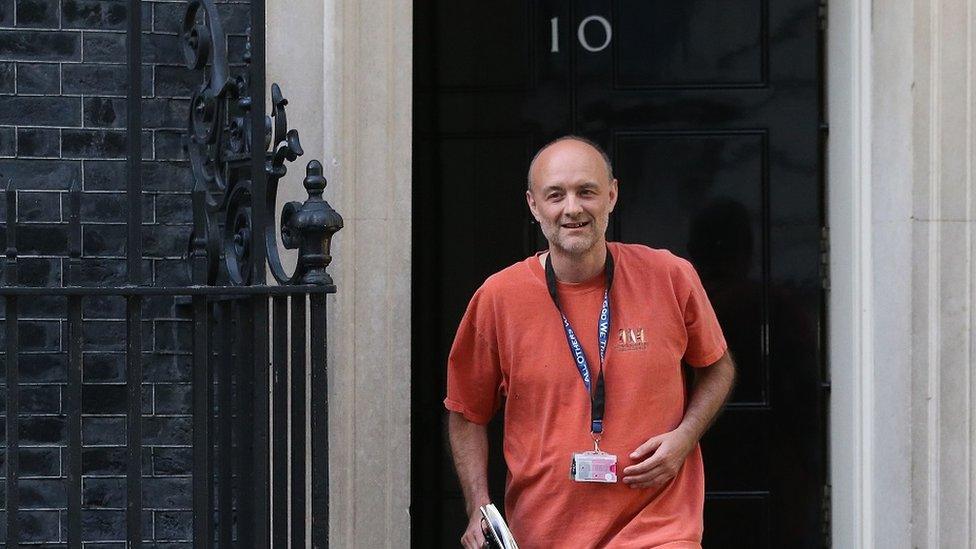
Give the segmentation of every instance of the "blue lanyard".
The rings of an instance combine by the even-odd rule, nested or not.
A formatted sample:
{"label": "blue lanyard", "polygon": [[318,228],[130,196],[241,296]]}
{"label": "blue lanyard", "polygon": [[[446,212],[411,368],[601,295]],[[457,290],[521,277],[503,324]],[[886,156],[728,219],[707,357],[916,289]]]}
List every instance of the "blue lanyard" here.
{"label": "blue lanyard", "polygon": [[556,282],[556,277],[551,261],[551,254],[547,256],[545,266],[546,278],[548,290],[561,317],[568,344],[574,358],[575,365],[580,374],[591,401],[591,432],[595,435],[600,435],[603,430],[605,403],[604,365],[606,349],[609,337],[610,319],[610,291],[612,284],[614,267],[612,255],[607,248],[605,267],[605,273],[607,285],[604,293],[604,297],[599,319],[598,332],[600,371],[597,378],[595,389],[591,389],[591,378],[589,365],[582,346],[560,305]]}

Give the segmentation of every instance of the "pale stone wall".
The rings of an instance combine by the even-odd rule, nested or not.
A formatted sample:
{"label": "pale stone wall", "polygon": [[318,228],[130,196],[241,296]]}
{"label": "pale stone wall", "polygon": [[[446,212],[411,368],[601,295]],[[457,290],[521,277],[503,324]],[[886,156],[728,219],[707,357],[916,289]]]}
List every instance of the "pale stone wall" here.
{"label": "pale stone wall", "polygon": [[335,94],[336,108],[327,128],[327,149],[337,152],[336,179],[341,182],[336,201],[343,204],[347,231],[337,252],[337,277],[344,282],[332,319],[330,335],[334,335],[330,360],[335,367],[337,412],[342,422],[336,430],[337,456],[332,462],[340,473],[333,496],[335,513],[334,538],[336,547],[402,547],[409,533],[410,463],[410,301],[411,215],[412,3],[406,0],[345,0],[334,2],[335,33],[332,44],[336,57],[325,65],[339,80],[330,91]]}
{"label": "pale stone wall", "polygon": [[974,40],[976,14],[969,0],[839,0],[831,3],[828,36],[828,109],[831,128],[828,167],[828,185],[831,234],[830,356],[833,387],[831,402],[831,472],[834,500],[833,529],[834,547],[976,547],[976,423],[972,420],[976,396],[974,321],[976,317],[976,205],[974,201]]}
{"label": "pale stone wall", "polygon": [[[871,201],[872,197],[872,105],[872,0],[836,0],[829,5],[827,40],[827,117],[830,129],[827,154],[827,211],[830,230],[830,270],[831,286],[828,298],[828,355],[831,386],[830,400],[829,451],[832,509],[830,518],[833,546],[847,548],[874,547],[872,521],[874,470],[871,464],[873,450],[871,433],[875,417],[883,417],[873,409],[873,322]],[[905,504],[903,499],[891,501],[893,509]]]}
{"label": "pale stone wall", "polygon": [[976,20],[971,2],[960,0],[915,0],[914,109],[914,175],[912,261],[913,372],[912,440],[913,450],[913,545],[920,547],[976,547],[976,525],[974,521],[976,488],[973,415],[976,378],[973,374],[976,339],[973,328],[976,239],[973,162],[974,100],[974,73],[973,42]]}
{"label": "pale stone wall", "polygon": [[911,206],[913,182],[912,128],[912,40],[912,14],[910,4],[899,0],[876,0],[873,4],[873,25],[871,80],[871,164],[870,207],[863,214],[869,222],[871,233],[869,280],[873,313],[870,347],[872,358],[870,367],[864,370],[862,382],[869,390],[871,411],[867,424],[870,451],[862,465],[868,474],[871,497],[875,504],[868,515],[871,547],[907,547],[911,523],[910,493],[911,459],[909,435],[911,392],[911,275]]}
{"label": "pale stone wall", "polygon": [[268,79],[282,83],[292,126],[299,130],[306,155],[291,170],[280,201],[301,199],[304,160],[321,158],[330,183],[325,197],[344,216],[345,228],[334,238],[332,273],[340,292],[329,299],[329,343],[331,503],[331,543],[337,547],[400,547],[409,540],[410,456],[410,367],[412,3],[406,0],[274,0],[268,2]]}

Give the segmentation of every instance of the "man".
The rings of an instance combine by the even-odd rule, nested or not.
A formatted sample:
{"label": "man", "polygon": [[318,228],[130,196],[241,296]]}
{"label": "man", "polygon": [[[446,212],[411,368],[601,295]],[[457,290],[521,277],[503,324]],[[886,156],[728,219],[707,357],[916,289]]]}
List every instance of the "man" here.
{"label": "man", "polygon": [[[509,471],[505,501],[506,517],[521,548],[559,547],[670,548],[701,547],[704,482],[699,439],[720,410],[733,385],[734,367],[713,311],[692,265],[666,251],[605,241],[605,230],[617,199],[617,186],[608,157],[594,143],[571,135],[544,146],[530,164],[526,200],[549,243],[549,249],[490,276],[473,297],[458,330],[449,359],[446,406],[449,411],[449,435],[456,468],[465,495],[469,522],[460,542],[468,549],[484,545],[479,508],[488,502],[486,425],[505,399],[504,454]],[[686,399],[682,361],[696,368],[693,387]],[[616,468],[605,471],[599,467],[615,458]],[[581,473],[602,471],[594,478],[579,479]]]}

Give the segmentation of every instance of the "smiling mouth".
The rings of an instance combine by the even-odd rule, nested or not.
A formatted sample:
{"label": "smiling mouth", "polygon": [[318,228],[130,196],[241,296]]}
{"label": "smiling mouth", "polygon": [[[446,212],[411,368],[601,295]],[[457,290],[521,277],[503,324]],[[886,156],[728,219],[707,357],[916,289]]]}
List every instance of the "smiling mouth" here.
{"label": "smiling mouth", "polygon": [[570,223],[562,224],[563,229],[564,228],[571,229],[575,229],[582,228],[588,225],[590,223],[588,222],[577,222],[575,223]]}

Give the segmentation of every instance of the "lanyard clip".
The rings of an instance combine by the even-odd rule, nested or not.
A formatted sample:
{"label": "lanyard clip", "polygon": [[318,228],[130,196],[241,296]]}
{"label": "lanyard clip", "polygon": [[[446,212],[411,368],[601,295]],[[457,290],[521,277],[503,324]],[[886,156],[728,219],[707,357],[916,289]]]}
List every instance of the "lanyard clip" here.
{"label": "lanyard clip", "polygon": [[602,453],[599,447],[599,442],[601,441],[602,437],[601,433],[595,432],[591,432],[591,436],[593,440],[594,444],[594,452],[598,453]]}

